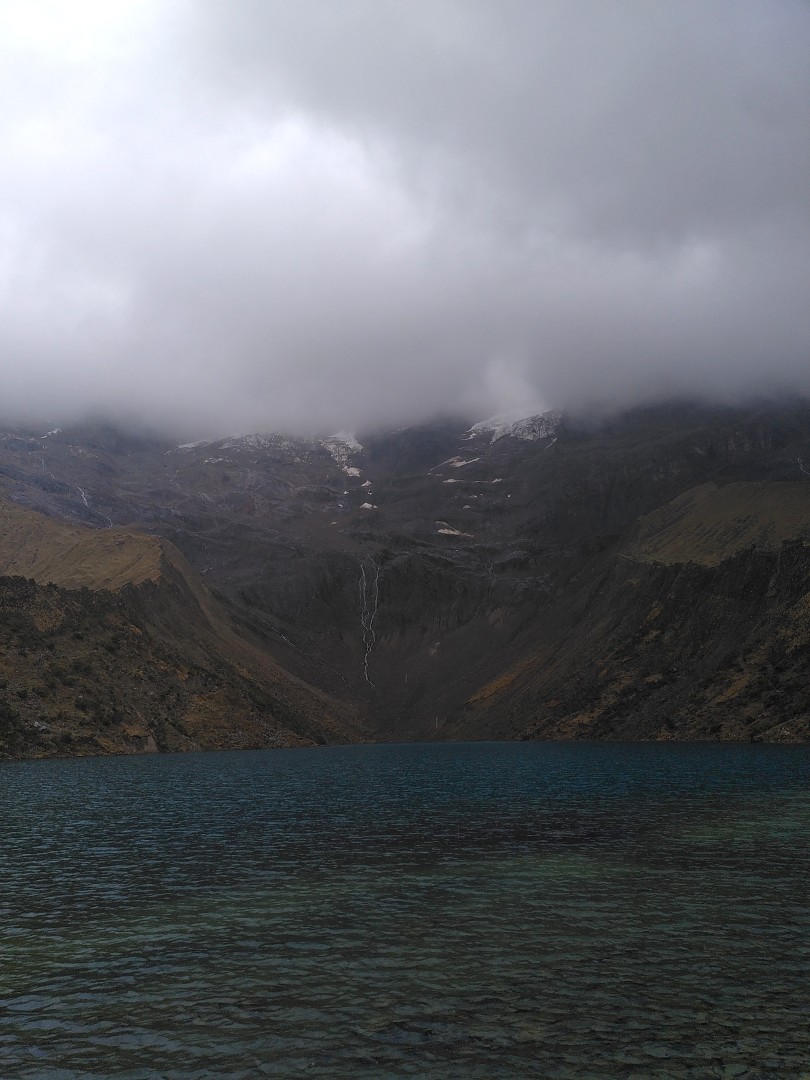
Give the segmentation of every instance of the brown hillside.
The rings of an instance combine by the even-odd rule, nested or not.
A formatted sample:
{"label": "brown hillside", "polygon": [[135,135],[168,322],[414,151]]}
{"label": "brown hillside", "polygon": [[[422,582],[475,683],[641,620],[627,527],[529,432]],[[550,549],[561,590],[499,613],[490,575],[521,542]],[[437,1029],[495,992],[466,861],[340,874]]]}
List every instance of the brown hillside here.
{"label": "brown hillside", "polygon": [[163,544],[156,538],[124,529],[95,530],[58,521],[0,498],[0,575],[29,577],[42,584],[50,582],[68,589],[87,588],[117,591],[126,585],[160,580]]}
{"label": "brown hillside", "polygon": [[235,749],[341,741],[358,735],[348,710],[287,672],[267,651],[236,630],[230,614],[170,542],[122,528],[101,530],[65,523],[0,499],[0,758],[166,750]]}

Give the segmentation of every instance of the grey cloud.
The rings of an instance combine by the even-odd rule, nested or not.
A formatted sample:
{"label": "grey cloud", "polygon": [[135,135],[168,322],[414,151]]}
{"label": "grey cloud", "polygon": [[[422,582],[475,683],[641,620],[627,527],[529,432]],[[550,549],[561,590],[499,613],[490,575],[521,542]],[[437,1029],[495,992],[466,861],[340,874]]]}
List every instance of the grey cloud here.
{"label": "grey cloud", "polygon": [[808,281],[810,274],[809,8],[799,2],[548,2],[528,0],[210,0],[185,6],[135,5],[124,24],[85,4],[80,29],[55,42],[19,25],[3,36],[1,151],[7,166],[0,180],[0,364],[4,386],[3,411],[66,418],[91,410],[201,434],[274,427],[319,429],[401,422],[452,409],[481,413],[518,405],[611,406],[691,392],[732,400],[754,392],[810,391]]}
{"label": "grey cloud", "polygon": [[340,127],[377,137],[419,157],[430,151],[467,183],[476,175],[493,185],[495,204],[518,197],[525,220],[543,223],[550,218],[586,234],[653,242],[806,205],[806,179],[810,162],[806,107],[810,62],[806,45],[810,14],[803,3],[631,0],[621,3],[514,0],[414,0],[409,4],[387,0],[316,0],[300,7],[277,0],[247,0],[234,20],[229,3],[211,5],[220,73],[256,100],[287,99]]}

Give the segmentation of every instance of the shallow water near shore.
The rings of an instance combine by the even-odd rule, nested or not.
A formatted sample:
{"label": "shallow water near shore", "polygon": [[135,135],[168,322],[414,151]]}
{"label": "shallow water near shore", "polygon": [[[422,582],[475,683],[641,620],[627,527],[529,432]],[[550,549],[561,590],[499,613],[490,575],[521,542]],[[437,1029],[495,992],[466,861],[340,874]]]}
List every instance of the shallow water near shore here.
{"label": "shallow water near shore", "polygon": [[810,1078],[810,903],[810,747],[526,743],[381,746],[0,764],[3,830],[0,836],[0,1075],[6,1080],[130,1080],[279,1077],[561,1078]]}

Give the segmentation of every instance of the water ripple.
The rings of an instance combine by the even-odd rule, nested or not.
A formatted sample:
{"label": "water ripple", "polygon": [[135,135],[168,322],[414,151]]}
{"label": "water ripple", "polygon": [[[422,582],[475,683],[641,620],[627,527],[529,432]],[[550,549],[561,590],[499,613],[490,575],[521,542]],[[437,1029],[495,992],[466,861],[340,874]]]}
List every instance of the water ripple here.
{"label": "water ripple", "polygon": [[215,1077],[487,1078],[718,1078],[810,1080],[806,988],[810,983],[810,852],[810,751],[806,748],[475,744],[463,746],[371,747],[10,764],[0,767],[5,826],[0,844],[0,1077],[39,1080],[203,1080]]}

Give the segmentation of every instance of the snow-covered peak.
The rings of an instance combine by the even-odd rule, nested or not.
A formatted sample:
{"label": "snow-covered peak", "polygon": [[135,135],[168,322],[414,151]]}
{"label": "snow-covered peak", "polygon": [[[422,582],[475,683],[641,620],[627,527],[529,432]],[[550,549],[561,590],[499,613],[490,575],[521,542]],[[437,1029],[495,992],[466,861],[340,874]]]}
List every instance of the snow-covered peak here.
{"label": "snow-covered peak", "polygon": [[286,434],[269,432],[271,433],[257,433],[225,439],[216,444],[217,449],[222,450],[250,451],[252,452],[269,450],[280,451],[292,454],[297,460],[301,460],[311,453],[317,444],[309,439]]}
{"label": "snow-covered peak", "polygon": [[246,435],[231,436],[213,440],[208,439],[180,444],[174,450],[186,453],[208,449],[219,451],[254,452],[266,450],[280,450],[292,453],[300,458],[306,455],[316,444],[311,441],[283,434],[273,433],[255,433]]}
{"label": "snow-covered peak", "polygon": [[341,431],[320,441],[322,445],[331,455],[337,464],[344,468],[348,465],[352,455],[361,452],[363,447],[352,432]]}
{"label": "snow-covered peak", "polygon": [[254,450],[265,449],[279,444],[280,437],[275,434],[254,433],[249,435],[231,437],[221,441],[219,444],[219,449],[245,449]]}
{"label": "snow-covered peak", "polygon": [[497,415],[477,423],[468,430],[471,435],[491,434],[491,445],[506,436],[532,441],[555,437],[560,423],[560,414],[552,411],[525,417],[515,412]]}

